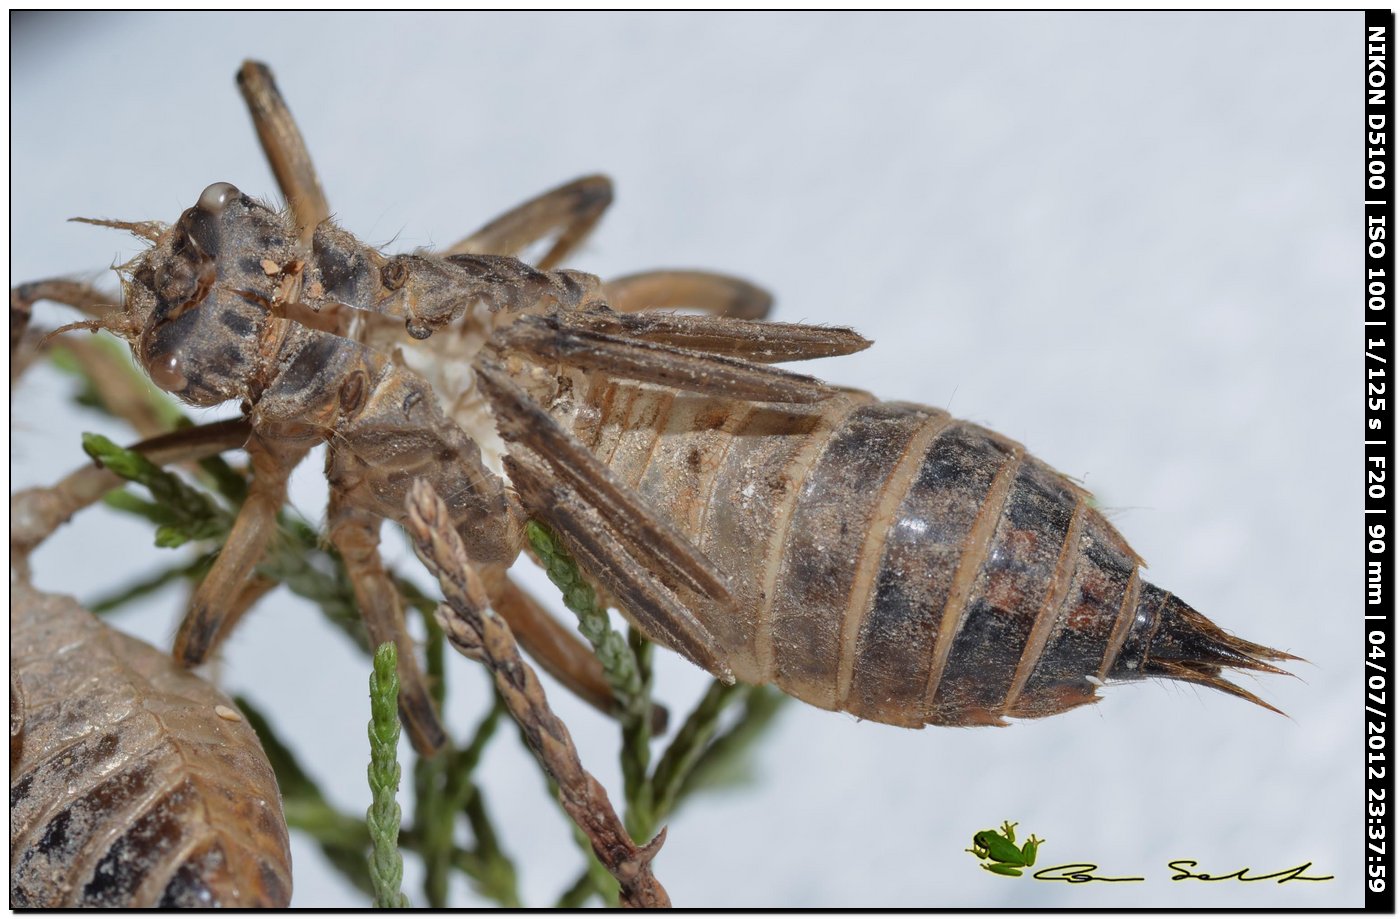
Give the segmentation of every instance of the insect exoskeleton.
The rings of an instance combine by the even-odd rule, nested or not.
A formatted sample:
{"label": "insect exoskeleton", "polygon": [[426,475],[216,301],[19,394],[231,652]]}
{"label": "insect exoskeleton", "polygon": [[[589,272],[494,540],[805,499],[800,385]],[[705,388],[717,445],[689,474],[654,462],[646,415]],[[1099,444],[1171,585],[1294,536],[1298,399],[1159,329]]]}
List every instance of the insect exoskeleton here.
{"label": "insect exoskeleton", "polygon": [[291,893],[289,844],[274,773],[253,731],[219,690],[178,666],[165,653],[105,625],[70,598],[39,593],[21,579],[11,579],[11,637],[12,699],[10,817],[11,907],[286,907]]}
{"label": "insect exoskeleton", "polygon": [[[589,176],[540,195],[439,254],[385,255],[333,224],[302,142],[265,67],[249,63],[239,76],[291,212],[274,210],[225,183],[211,184],[173,226],[102,221],[135,232],[153,245],[123,268],[125,302],[90,323],[122,334],[157,385],[198,406],[239,399],[245,406],[254,485],[218,561],[199,588],[176,640],[176,656],[190,665],[206,659],[242,611],[238,601],[275,525],[290,472],[314,444],[327,444],[329,536],[344,559],[373,643],[399,642],[403,712],[416,747],[430,752],[443,737],[377,549],[381,519],[404,520],[408,487],[421,478],[439,494],[495,604],[550,671],[607,700],[597,664],[505,576],[529,517],[548,523],[643,633],[721,677],[771,683],[812,704],[898,725],[973,725],[1055,713],[1090,701],[1103,681],[1159,676],[1198,683],[1260,701],[1221,677],[1222,667],[1271,672],[1285,653],[1229,636],[1177,598],[1141,580],[1139,558],[1093,507],[1086,492],[1000,435],[922,405],[888,403],[769,365],[853,353],[871,344],[848,329],[763,322],[770,299],[748,282],[700,271],[656,271],[611,281],[556,267],[593,226],[612,197],[607,178]],[[40,285],[11,298],[22,305],[40,293],[83,305],[91,295]],[[555,241],[536,267],[513,256],[550,237]]]}

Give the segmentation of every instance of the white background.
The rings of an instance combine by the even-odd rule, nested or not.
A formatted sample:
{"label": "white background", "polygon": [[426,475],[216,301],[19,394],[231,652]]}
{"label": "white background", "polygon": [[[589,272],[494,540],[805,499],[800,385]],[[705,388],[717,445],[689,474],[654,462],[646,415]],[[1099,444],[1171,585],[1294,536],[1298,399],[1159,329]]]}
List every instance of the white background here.
{"label": "white background", "polygon": [[[894,398],[934,404],[998,429],[1093,489],[1161,583],[1235,633],[1306,657],[1296,678],[1241,679],[1290,718],[1179,683],[1110,687],[1100,705],[1004,729],[906,731],[790,704],[756,759],[752,786],[696,800],[674,818],[657,873],[679,906],[1359,906],[1362,894],[1361,169],[1361,14],[892,15],[19,16],[12,21],[12,282],[66,273],[92,278],[136,250],[120,233],[63,222],[71,215],[172,220],[214,180],[275,196],[232,79],[244,56],[270,62],[304,130],[339,220],[363,239],[399,251],[449,243],[520,200],[579,174],[606,170],[618,183],[618,201],[574,266],[606,276],[665,265],[718,268],[760,281],[779,296],[775,318],[853,325],[877,342],[868,352],[816,365],[816,374]],[[366,806],[365,662],[305,604],[279,591],[261,605],[227,645],[217,678],[265,707],[334,801],[350,812]],[[511,731],[502,731],[482,766],[488,798],[531,905],[550,903],[581,865],[563,821]],[[79,517],[36,560],[36,583],[90,598],[169,561],[146,528],[97,509]],[[37,369],[14,396],[13,488],[49,481],[80,462],[79,431],[126,432],[69,402],[70,382]],[[1106,875],[1146,875],[1145,884],[1068,885],[992,876],[964,852],[974,832],[1011,819],[1045,839],[1040,865],[1095,861]],[[618,796],[615,728],[556,690],[550,697],[576,734],[585,761]],[[296,904],[328,906],[363,902],[295,837]],[[1310,861],[1325,883],[1170,882],[1169,859],[1196,858],[1208,872],[1271,871]],[[168,642],[184,599],[174,590],[116,621],[156,643]],[[453,729],[464,733],[485,705],[485,681],[463,660],[451,670]],[[688,663],[661,652],[658,691],[680,715],[706,683]],[[314,459],[297,473],[294,502],[313,521],[325,500]],[[463,884],[453,902],[476,902]]]}

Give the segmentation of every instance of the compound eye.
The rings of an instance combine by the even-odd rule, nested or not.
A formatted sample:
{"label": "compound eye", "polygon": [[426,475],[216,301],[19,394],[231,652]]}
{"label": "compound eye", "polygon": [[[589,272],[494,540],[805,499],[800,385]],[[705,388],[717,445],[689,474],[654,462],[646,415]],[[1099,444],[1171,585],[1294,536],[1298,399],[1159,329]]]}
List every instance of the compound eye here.
{"label": "compound eye", "polygon": [[175,352],[152,354],[147,363],[148,374],[153,382],[164,391],[172,393],[181,393],[188,384],[188,380],[182,371],[182,362]]}
{"label": "compound eye", "polygon": [[240,195],[239,190],[232,184],[225,182],[220,182],[209,185],[201,194],[197,203],[198,208],[210,214],[220,214],[230,202]]}

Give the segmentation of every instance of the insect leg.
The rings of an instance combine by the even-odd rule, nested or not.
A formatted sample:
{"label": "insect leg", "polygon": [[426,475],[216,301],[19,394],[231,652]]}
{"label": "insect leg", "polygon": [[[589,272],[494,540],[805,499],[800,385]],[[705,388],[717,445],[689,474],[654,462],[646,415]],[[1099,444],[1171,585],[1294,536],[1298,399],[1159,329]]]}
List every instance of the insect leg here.
{"label": "insect leg", "polygon": [[308,249],[314,229],[330,215],[329,206],[319,182],[305,142],[276,84],[271,71],[266,65],[255,61],[245,61],[237,75],[237,83],[253,120],[259,139],[285,199],[291,208],[299,228],[303,247]]}
{"label": "insect leg", "polygon": [[537,359],[606,372],[612,376],[725,398],[776,403],[814,403],[833,396],[838,391],[817,379],[733,358],[597,332],[572,325],[567,317],[556,315],[525,316],[496,334],[495,345],[514,349]]}
{"label": "insect leg", "polygon": [[650,310],[693,308],[721,317],[751,320],[765,319],[772,307],[773,297],[769,292],[740,278],[700,270],[653,270],[617,278],[606,282],[603,287],[610,305],[617,312],[629,313]]}
{"label": "insect leg", "polygon": [[254,476],[249,491],[217,560],[194,594],[187,614],[177,631],[173,651],[175,658],[190,667],[203,663],[226,636],[247,607],[239,601],[277,528],[277,514],[285,502],[288,476],[307,451],[305,446],[280,447],[273,436],[263,437],[255,432],[246,446]]}
{"label": "insect leg", "polygon": [[[11,550],[19,558],[31,552],[74,514],[98,501],[109,491],[122,485],[123,479],[107,469],[87,464],[49,487],[25,489],[11,496]],[[249,435],[248,422],[238,419],[183,429],[135,444],[130,449],[140,453],[157,465],[199,459],[243,446]]]}
{"label": "insect leg", "polygon": [[42,300],[48,300],[75,308],[94,319],[103,319],[121,311],[120,303],[107,294],[89,285],[60,278],[17,285],[10,290],[10,349],[13,356],[28,327],[34,304]]}
{"label": "insect leg", "polygon": [[[332,471],[328,526],[329,536],[345,564],[373,648],[392,640],[398,647],[398,668],[401,685],[399,700],[400,711],[415,749],[422,755],[433,755],[446,741],[446,735],[431,700],[426,679],[419,666],[412,639],[406,630],[401,601],[397,590],[385,570],[378,549],[382,518],[353,506],[339,486]],[[335,461],[333,452],[327,463],[333,468]]]}
{"label": "insect leg", "polygon": [[[498,568],[482,570],[481,575],[493,609],[507,621],[520,644],[539,665],[572,693],[602,713],[612,715],[617,713],[616,703],[597,656],[579,640],[575,631],[564,626],[535,599]],[[665,732],[668,715],[664,706],[652,705],[652,733],[657,736]]]}
{"label": "insect leg", "polygon": [[552,232],[558,233],[548,252],[538,260],[537,268],[548,270],[557,265],[584,240],[613,200],[612,181],[605,175],[590,175],[567,183],[529,200],[492,220],[479,230],[444,251],[443,255],[470,254],[515,255]]}

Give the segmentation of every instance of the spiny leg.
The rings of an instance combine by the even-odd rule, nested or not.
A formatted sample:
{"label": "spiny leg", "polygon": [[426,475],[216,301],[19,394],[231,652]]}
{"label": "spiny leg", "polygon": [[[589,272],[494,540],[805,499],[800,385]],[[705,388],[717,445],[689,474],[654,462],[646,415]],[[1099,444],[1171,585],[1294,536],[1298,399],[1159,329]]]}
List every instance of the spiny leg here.
{"label": "spiny leg", "polygon": [[548,252],[538,260],[537,268],[548,270],[557,265],[581,243],[596,224],[613,199],[612,181],[604,175],[591,175],[572,181],[533,198],[492,220],[479,230],[445,250],[443,254],[486,254],[514,256],[549,234],[558,231],[555,240]]}
{"label": "spiny leg", "polygon": [[610,305],[616,311],[626,313],[654,310],[689,308],[698,309],[718,317],[752,320],[764,319],[772,309],[773,296],[762,288],[736,277],[701,270],[653,270],[609,280],[603,286]]}
{"label": "spiny leg", "polygon": [[306,452],[305,446],[279,447],[275,431],[254,432],[246,446],[253,475],[248,493],[225,543],[211,569],[196,591],[187,614],[177,633],[173,650],[174,657],[186,666],[196,666],[204,662],[227,635],[247,607],[239,601],[277,528],[277,515],[285,502],[288,477]]}
{"label": "spiny leg", "polygon": [[302,246],[309,249],[311,238],[317,226],[328,218],[330,211],[304,140],[276,84],[271,71],[265,64],[251,60],[244,62],[237,75],[237,82],[253,120],[259,139],[285,199],[291,209],[299,229]]}
{"label": "spiny leg", "polygon": [[328,469],[331,473],[331,493],[328,514],[329,537],[345,564],[372,647],[393,641],[398,649],[398,666],[400,681],[399,708],[414,748],[422,755],[432,755],[446,743],[446,735],[433,705],[425,677],[417,662],[417,652],[406,628],[400,595],[384,567],[379,551],[382,518],[354,506],[334,476],[334,450],[328,458]]}

